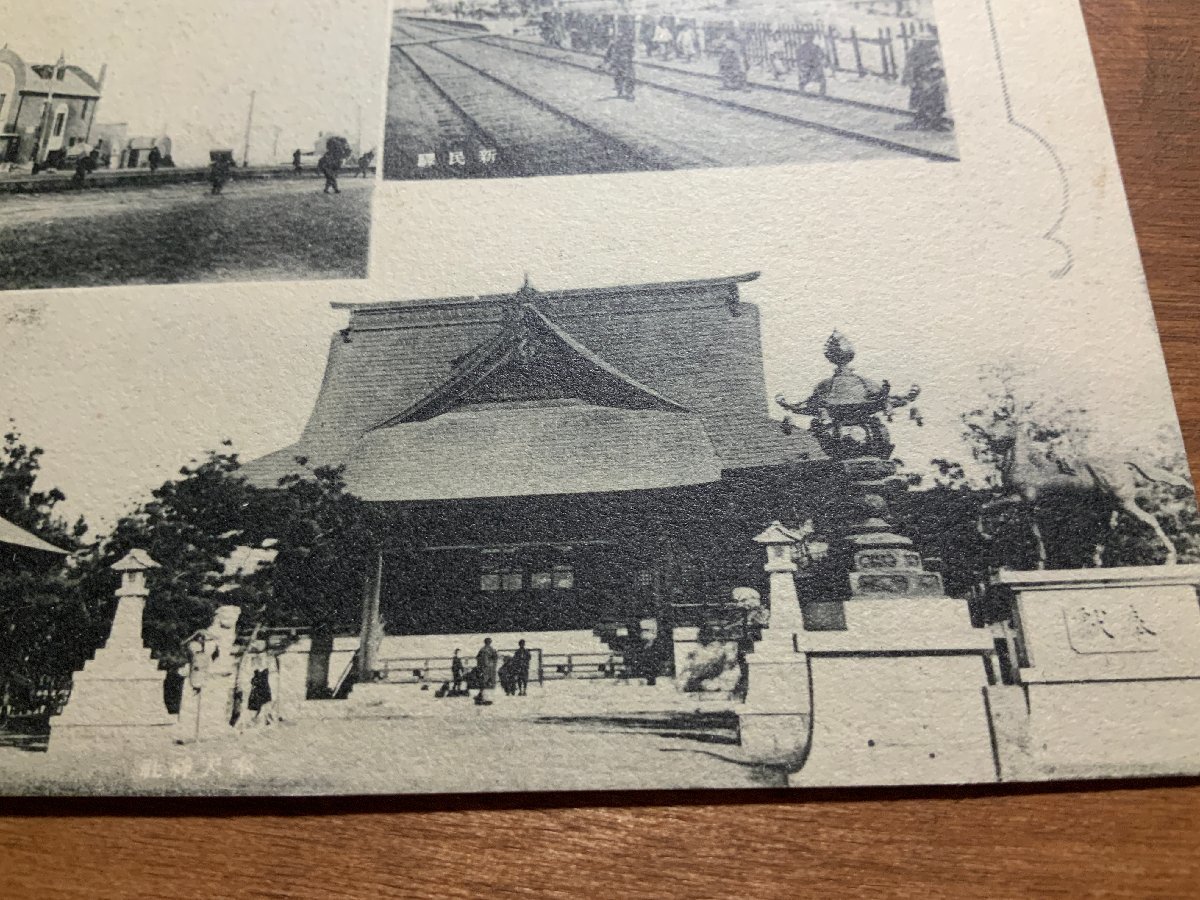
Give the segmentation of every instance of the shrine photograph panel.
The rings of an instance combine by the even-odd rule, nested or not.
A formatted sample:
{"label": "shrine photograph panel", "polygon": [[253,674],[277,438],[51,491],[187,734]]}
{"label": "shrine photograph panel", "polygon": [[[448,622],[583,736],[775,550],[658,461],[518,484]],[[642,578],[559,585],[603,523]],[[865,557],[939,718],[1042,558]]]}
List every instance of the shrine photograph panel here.
{"label": "shrine photograph panel", "polygon": [[750,0],[733,8],[676,0],[644,8],[613,0],[556,7],[518,0],[466,3],[449,0],[398,0],[393,20],[383,170],[386,179],[490,178],[757,166],[883,159],[958,160],[954,115],[932,0]]}
{"label": "shrine photograph panel", "polygon": [[292,4],[285,17],[269,5],[220,0],[200,5],[180,0],[165,0],[137,9],[137,28],[131,28],[125,0],[95,0],[84,17],[69,0],[6,0],[0,64],[0,290],[213,282],[366,278],[377,151],[382,136],[388,0],[334,0],[321,4]]}
{"label": "shrine photograph panel", "polygon": [[[784,305],[794,273],[777,261],[769,271],[543,289],[529,279],[500,293],[335,304],[280,348],[297,359],[295,384],[270,385],[279,368],[257,374],[243,347],[169,347],[178,376],[153,370],[142,394],[150,422],[77,440],[30,404],[12,411],[30,430],[6,436],[4,469],[35,474],[39,492],[0,520],[5,582],[23,601],[3,639],[4,729],[0,733],[0,791],[20,793],[341,793],[987,782],[1196,771],[1200,730],[1181,729],[1200,694],[1199,527],[1186,461],[1160,380],[1155,408],[1097,417],[1076,403],[1080,380],[996,359],[968,370],[915,346],[923,325],[858,321],[853,333],[813,324],[814,309]],[[102,371],[118,348],[91,345],[81,332],[98,326],[52,307],[9,320],[38,336],[41,367],[61,343],[85,347],[83,369]],[[176,378],[190,378],[212,351],[222,355],[210,405],[171,410]],[[172,416],[187,417],[206,450],[163,481],[183,450],[146,440],[147,428],[174,428]],[[290,306],[230,310],[221,328],[289,335]],[[139,310],[152,325],[163,314],[149,301]],[[1115,442],[1112,422],[1138,436]],[[38,406],[68,402],[43,390]]]}

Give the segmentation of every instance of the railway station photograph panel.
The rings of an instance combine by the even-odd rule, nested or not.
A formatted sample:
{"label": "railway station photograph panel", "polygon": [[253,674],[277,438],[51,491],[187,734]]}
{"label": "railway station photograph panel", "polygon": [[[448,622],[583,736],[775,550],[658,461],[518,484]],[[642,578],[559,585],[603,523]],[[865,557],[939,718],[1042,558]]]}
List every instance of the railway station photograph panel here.
{"label": "railway station photograph panel", "polygon": [[283,17],[264,5],[218,0],[201,8],[184,0],[164,0],[139,13],[136,31],[122,23],[123,0],[96,0],[83,19],[69,0],[14,0],[20,14],[10,17],[0,58],[0,290],[94,287],[111,285],[366,278],[373,188],[382,133],[389,0],[343,0],[295,8]]}
{"label": "railway station photograph panel", "polygon": [[693,0],[633,3],[628,0],[584,0],[570,4],[522,0],[397,0],[393,21],[383,162],[383,178],[397,180],[539,176],[790,164],[907,157],[937,161],[958,161],[953,112],[932,0],[748,0],[719,7]]}

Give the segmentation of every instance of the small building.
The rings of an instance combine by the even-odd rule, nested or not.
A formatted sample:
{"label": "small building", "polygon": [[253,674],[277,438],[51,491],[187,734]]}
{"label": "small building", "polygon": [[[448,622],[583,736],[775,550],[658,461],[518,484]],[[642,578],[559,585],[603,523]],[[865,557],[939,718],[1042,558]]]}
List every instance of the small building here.
{"label": "small building", "polygon": [[[267,488],[308,466],[343,466],[348,490],[367,502],[376,516],[378,573],[367,573],[388,636],[549,632],[597,633],[653,620],[659,633],[695,624],[706,606],[728,603],[735,586],[764,587],[761,552],[752,540],[771,520],[803,521],[836,495],[838,482],[820,446],[808,431],[787,432],[768,415],[758,309],[739,297],[739,287],[759,276],[750,274],[691,281],[541,292],[527,284],[513,294],[406,302],[334,305],[349,312],[349,326],[333,336],[325,376],[312,416],[297,443],[244,465],[250,482]],[[357,615],[361,587],[347,586],[347,621]]]}
{"label": "small building", "polygon": [[166,135],[144,135],[130,136],[128,123],[97,123],[93,130],[93,145],[100,154],[100,165],[107,168],[120,169],[148,168],[150,151],[157,146],[165,166],[172,165],[172,139]]}
{"label": "small building", "polygon": [[89,144],[97,106],[101,96],[105,72],[103,68],[98,78],[77,66],[68,64],[62,59],[53,64],[29,64],[12,50],[4,46],[0,51],[0,163],[23,165],[35,162],[60,165],[77,145]]}

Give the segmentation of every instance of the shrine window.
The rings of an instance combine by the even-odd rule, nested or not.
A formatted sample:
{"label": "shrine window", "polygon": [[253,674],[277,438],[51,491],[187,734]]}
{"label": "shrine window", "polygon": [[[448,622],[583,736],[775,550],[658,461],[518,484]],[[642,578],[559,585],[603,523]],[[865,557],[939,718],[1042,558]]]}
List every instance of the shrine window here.
{"label": "shrine window", "polygon": [[498,591],[501,587],[501,576],[497,573],[488,573],[486,572],[481,574],[480,583],[480,590],[487,592]]}
{"label": "shrine window", "polygon": [[558,590],[569,590],[574,588],[574,577],[573,568],[568,565],[559,565],[554,568],[552,575],[553,587]]}
{"label": "shrine window", "polygon": [[523,572],[506,572],[501,574],[501,586],[504,591],[516,591],[521,590],[524,584],[524,576]]}
{"label": "shrine window", "polygon": [[640,570],[635,573],[634,580],[635,587],[641,589],[649,589],[652,585],[652,573],[648,570]]}
{"label": "shrine window", "polygon": [[531,589],[538,590],[550,590],[553,586],[553,576],[551,572],[536,572],[531,575],[530,584]]}

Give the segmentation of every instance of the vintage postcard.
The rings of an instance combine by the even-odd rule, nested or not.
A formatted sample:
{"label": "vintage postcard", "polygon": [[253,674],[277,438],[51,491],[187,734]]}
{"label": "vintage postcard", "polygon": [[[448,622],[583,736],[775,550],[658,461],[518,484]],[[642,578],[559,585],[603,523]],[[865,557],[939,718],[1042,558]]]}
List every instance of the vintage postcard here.
{"label": "vintage postcard", "polygon": [[8,0],[0,40],[0,290],[192,282],[364,278],[367,272],[371,197],[382,119],[384,49],[378,40],[387,0],[337,0],[289,5],[225,0],[203,4],[106,0],[88,3],[86,16],[68,0]]}
{"label": "vintage postcard", "polygon": [[[0,549],[0,792],[7,794],[237,795],[978,784],[1200,773],[1200,519],[1106,116],[1077,0],[745,0],[738,4],[492,1],[251,4],[206,11],[179,37],[174,0],[146,6],[135,53],[115,55],[106,17],[61,17],[30,3],[0,60],[22,74],[0,93],[36,111],[4,131],[16,193],[2,195],[0,298]],[[216,228],[229,228],[226,257],[200,252]]]}

